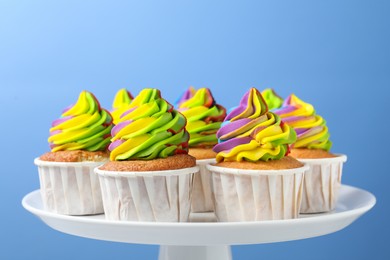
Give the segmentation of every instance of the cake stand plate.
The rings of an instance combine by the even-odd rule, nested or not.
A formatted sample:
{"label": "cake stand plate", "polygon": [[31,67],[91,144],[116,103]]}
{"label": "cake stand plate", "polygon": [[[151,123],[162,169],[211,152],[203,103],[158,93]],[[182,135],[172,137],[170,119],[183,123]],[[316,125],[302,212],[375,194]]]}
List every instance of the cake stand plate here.
{"label": "cake stand plate", "polygon": [[233,222],[217,223],[213,213],[200,213],[191,215],[191,223],[139,222],[125,222],[105,220],[104,214],[91,216],[69,216],[56,214],[44,210],[39,189],[28,194],[23,198],[22,203],[24,208],[40,218],[44,223],[54,229],[65,233],[88,238],[119,242],[145,244],[161,244],[159,260],[198,259],[231,259],[230,245],[235,245],[269,243],[295,240],[319,236],[335,232],[346,227],[374,206],[376,202],[375,197],[367,191],[350,186],[342,185],[336,209],[330,213],[300,215],[299,219],[250,222]]}

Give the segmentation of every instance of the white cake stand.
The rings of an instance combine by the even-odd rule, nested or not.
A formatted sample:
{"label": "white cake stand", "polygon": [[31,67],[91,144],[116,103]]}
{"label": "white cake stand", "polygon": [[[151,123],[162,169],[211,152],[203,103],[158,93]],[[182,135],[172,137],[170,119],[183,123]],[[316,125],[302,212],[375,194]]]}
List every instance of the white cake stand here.
{"label": "white cake stand", "polygon": [[25,209],[37,216],[45,223],[52,228],[65,233],[88,238],[119,242],[145,244],[161,244],[159,260],[187,260],[204,259],[208,260],[231,259],[230,245],[255,244],[295,240],[319,236],[335,232],[346,227],[375,205],[376,199],[371,193],[354,187],[342,185],[336,209],[330,213],[320,214],[301,215],[298,219],[255,222],[238,222],[216,223],[213,214],[208,213],[192,214],[190,223],[123,222],[105,220],[104,215],[86,216],[69,216],[52,213],[44,210],[39,190],[33,191],[24,197],[22,203]]}

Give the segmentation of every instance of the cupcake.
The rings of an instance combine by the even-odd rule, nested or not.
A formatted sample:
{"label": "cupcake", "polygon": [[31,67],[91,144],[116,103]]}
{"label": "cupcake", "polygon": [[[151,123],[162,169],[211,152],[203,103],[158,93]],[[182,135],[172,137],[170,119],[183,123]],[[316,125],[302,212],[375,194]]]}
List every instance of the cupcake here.
{"label": "cupcake", "polygon": [[186,128],[190,135],[189,144],[189,154],[193,156],[197,159],[197,164],[200,168],[200,172],[194,176],[192,202],[192,212],[209,212],[214,210],[212,195],[211,175],[206,167],[207,164],[214,163],[216,154],[212,149],[218,141],[216,134],[222,123],[226,115],[226,111],[224,107],[218,105],[212,95],[211,91],[207,88],[202,88],[196,91],[194,88],[190,87],[182,96],[177,103],[178,110],[187,118],[187,124]]}
{"label": "cupcake", "polygon": [[111,114],[113,118],[113,123],[116,124],[118,123],[122,114],[122,113],[126,111],[133,98],[132,94],[127,90],[124,88],[118,91],[115,96],[112,106]]}
{"label": "cupcake", "polygon": [[260,92],[252,87],[242,98],[239,106],[230,111],[217,134],[219,142],[213,149],[217,153],[215,165],[208,165],[208,169],[212,172],[216,216],[219,221],[255,221],[285,219],[297,218],[301,202],[303,174],[307,167],[292,157],[288,156],[290,146],[296,139],[295,131],[289,126],[281,121],[280,117],[269,111],[267,106]]}
{"label": "cupcake", "polygon": [[199,171],[194,157],[188,155],[188,145],[189,135],[185,128],[186,120],[183,115],[173,109],[172,105],[162,98],[159,89],[144,89],[131,103],[126,111],[122,114],[118,123],[112,130],[112,142],[109,147],[111,160],[94,171],[98,173],[101,184],[105,216],[107,220],[134,221],[183,222],[188,221],[189,215],[193,174]]}
{"label": "cupcake", "polygon": [[45,209],[51,212],[68,215],[80,215],[99,214],[103,213],[103,207],[99,182],[97,175],[93,171],[93,169],[108,160],[108,156],[107,147],[110,142],[110,132],[112,128],[112,119],[110,113],[100,107],[99,102],[92,93],[83,90],[75,104],[65,109],[60,118],[54,121],[50,130],[50,135],[48,139],[51,151],[35,159],[34,162],[38,167],[40,182],[40,186],[43,204]]}
{"label": "cupcake", "polygon": [[283,100],[273,89],[269,88],[264,90],[261,93],[268,107],[268,109],[272,111],[272,110],[277,109],[281,107],[283,103]]}
{"label": "cupcake", "polygon": [[306,171],[305,176],[301,209],[301,213],[315,213],[331,211],[335,208],[341,183],[342,171],[343,164],[347,158],[345,155],[338,154],[336,155],[329,152],[332,144],[329,138],[330,136],[324,119],[315,113],[314,107],[310,104],[304,102],[292,93],[285,101],[282,108],[273,111],[280,116],[284,122],[294,128],[297,134],[297,140],[292,146],[291,155],[300,161],[306,163],[310,168]]}

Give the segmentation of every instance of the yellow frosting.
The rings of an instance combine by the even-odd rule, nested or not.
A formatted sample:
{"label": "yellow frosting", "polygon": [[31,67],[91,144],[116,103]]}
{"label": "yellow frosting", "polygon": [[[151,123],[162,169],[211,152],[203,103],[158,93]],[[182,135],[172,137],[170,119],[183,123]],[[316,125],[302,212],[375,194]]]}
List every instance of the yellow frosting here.
{"label": "yellow frosting", "polygon": [[129,91],[124,88],[119,90],[116,94],[113,102],[112,107],[111,116],[112,114],[114,124],[118,123],[120,119],[120,117],[128,108],[130,104],[133,99],[133,97]]}
{"label": "yellow frosting", "polygon": [[280,159],[289,153],[289,144],[292,144],[296,139],[295,131],[289,126],[283,123],[278,115],[268,111],[268,108],[258,89],[252,88],[242,98],[239,106],[230,111],[217,134],[219,142],[214,148],[214,151],[218,153],[216,158],[218,162],[223,161],[256,161],[261,160],[265,161],[269,160]]}
{"label": "yellow frosting", "polygon": [[280,116],[285,123],[294,128],[297,133],[297,141],[293,145],[294,148],[300,148],[319,149],[328,150],[331,148],[332,144],[329,138],[330,136],[326,125],[326,121],[320,116],[316,114],[314,107],[310,104],[305,102],[297,97],[296,95],[292,94],[285,101],[282,108],[273,111]]}
{"label": "yellow frosting", "polygon": [[110,133],[112,126],[112,118],[109,112],[101,108],[99,103],[92,93],[83,90],[80,94],[76,104],[67,109],[62,113],[61,118],[54,121],[50,130],[50,135],[48,141],[53,152],[64,150],[83,150],[92,151],[105,150],[110,142]]}
{"label": "yellow frosting", "polygon": [[148,160],[158,158],[164,158],[171,155],[183,153],[188,153],[188,143],[189,135],[185,128],[186,121],[183,115],[172,108],[174,107],[161,97],[160,91],[156,89],[143,89],[140,93],[131,103],[120,118],[118,123],[112,130],[112,142],[109,147],[110,152],[110,157],[111,161],[130,160],[134,159],[141,160]]}
{"label": "yellow frosting", "polygon": [[225,108],[215,102],[210,90],[207,88],[202,88],[196,91],[191,86],[184,94],[178,103],[179,111],[186,117],[187,121],[186,128],[190,134],[189,147],[211,147],[217,144],[217,140],[216,133],[220,127],[220,126],[226,115],[226,111]]}

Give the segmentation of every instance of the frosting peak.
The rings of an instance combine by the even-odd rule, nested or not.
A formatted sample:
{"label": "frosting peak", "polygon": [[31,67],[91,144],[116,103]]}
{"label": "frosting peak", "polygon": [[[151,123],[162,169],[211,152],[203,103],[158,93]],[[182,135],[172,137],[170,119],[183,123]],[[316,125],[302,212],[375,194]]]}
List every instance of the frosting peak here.
{"label": "frosting peak", "polygon": [[112,161],[137,159],[146,160],[157,158],[164,158],[171,155],[188,152],[188,143],[189,135],[185,128],[186,120],[183,115],[173,109],[173,106],[163,99],[159,90],[155,89],[144,89],[139,94],[130,104],[120,118],[118,124],[111,130],[112,142],[109,148],[110,152],[110,158]]}
{"label": "frosting peak", "polygon": [[281,107],[283,103],[283,100],[273,89],[269,88],[264,90],[263,90],[261,94],[266,102],[269,109],[270,110],[272,111],[273,110]]}
{"label": "frosting peak", "polygon": [[133,97],[129,91],[124,88],[119,90],[116,94],[112,105],[112,109],[111,113],[113,118],[114,124],[117,124],[119,120],[122,113],[126,111],[129,105],[133,99]]}
{"label": "frosting peak", "polygon": [[238,106],[230,111],[225,120],[235,121],[239,119],[247,118],[251,119],[252,118],[256,118],[267,113],[268,109],[267,105],[260,92],[256,88],[252,88],[246,93],[245,93],[240,102],[239,106]]}
{"label": "frosting peak", "polygon": [[289,153],[289,144],[293,143],[296,139],[296,133],[292,128],[282,122],[279,116],[269,111],[267,105],[260,92],[256,88],[251,88],[242,98],[239,105],[230,111],[220,129],[217,133],[219,143],[214,147],[214,151],[218,153],[216,158],[218,162],[223,161],[240,161],[245,160],[252,161],[276,159],[280,159]]}
{"label": "frosting peak", "polygon": [[177,105],[179,110],[187,119],[187,129],[190,135],[189,143],[190,147],[213,147],[217,142],[216,132],[220,127],[222,122],[226,115],[226,110],[222,105],[217,104],[211,92],[208,88],[202,88],[196,91],[194,88],[190,87],[180,98]]}
{"label": "frosting peak", "polygon": [[284,118],[292,116],[310,116],[314,114],[315,112],[314,107],[310,104],[303,101],[293,94],[289,95],[291,96],[288,96],[283,104],[283,107],[277,110],[274,112],[280,114],[281,117]]}
{"label": "frosting peak", "polygon": [[50,134],[48,141],[52,151],[53,152],[64,150],[82,150],[93,151],[106,150],[107,146],[110,142],[110,138],[109,134],[112,127],[112,118],[109,112],[101,108],[99,103],[93,94],[87,91],[84,91],[80,93],[77,103],[69,107],[64,110],[60,118],[54,121],[50,130]]}
{"label": "frosting peak", "polygon": [[282,118],[284,122],[294,128],[297,134],[297,140],[292,147],[297,148],[320,149],[328,151],[331,148],[332,144],[329,138],[330,136],[326,125],[326,121],[320,116],[316,114],[314,107],[310,104],[303,101],[293,94],[292,93],[285,101],[282,107],[274,111],[277,114]]}

